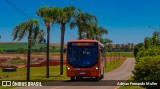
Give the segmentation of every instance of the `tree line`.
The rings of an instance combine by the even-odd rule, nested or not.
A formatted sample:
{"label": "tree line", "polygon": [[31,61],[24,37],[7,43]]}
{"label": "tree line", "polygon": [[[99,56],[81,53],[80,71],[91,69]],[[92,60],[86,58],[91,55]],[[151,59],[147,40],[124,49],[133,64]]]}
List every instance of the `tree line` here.
{"label": "tree line", "polygon": [[106,51],[109,52],[119,52],[117,51],[124,52],[133,52],[134,46],[134,44],[133,43],[121,44],[110,44],[113,42],[109,43],[105,43],[106,47]]}
{"label": "tree line", "polygon": [[[8,53],[16,54],[17,53],[22,54],[26,54],[27,53],[27,49],[23,48],[19,48],[17,49],[6,49],[2,50],[1,48],[0,53],[1,54],[10,54]],[[46,52],[46,47],[39,47],[41,48],[37,48],[33,49],[32,47],[31,52],[35,53],[44,52],[42,53]],[[51,46],[49,50],[51,52],[60,52],[60,50],[59,46]]]}

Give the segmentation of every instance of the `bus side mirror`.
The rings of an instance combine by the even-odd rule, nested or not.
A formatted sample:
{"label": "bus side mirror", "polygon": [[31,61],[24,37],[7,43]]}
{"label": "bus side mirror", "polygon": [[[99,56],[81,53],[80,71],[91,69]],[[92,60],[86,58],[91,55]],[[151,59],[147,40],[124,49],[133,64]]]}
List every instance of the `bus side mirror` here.
{"label": "bus side mirror", "polygon": [[101,54],[103,51],[103,49],[100,49]]}
{"label": "bus side mirror", "polygon": [[100,52],[103,53],[106,51],[104,49],[100,49]]}
{"label": "bus side mirror", "polygon": [[65,53],[66,53],[66,48],[62,51]]}

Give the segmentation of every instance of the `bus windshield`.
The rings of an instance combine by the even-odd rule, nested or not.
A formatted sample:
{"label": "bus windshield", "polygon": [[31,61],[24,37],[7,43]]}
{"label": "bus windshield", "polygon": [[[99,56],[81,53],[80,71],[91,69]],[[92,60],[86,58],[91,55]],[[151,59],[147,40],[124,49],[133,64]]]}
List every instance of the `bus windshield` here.
{"label": "bus windshield", "polygon": [[86,68],[91,67],[97,63],[98,61],[98,46],[72,46],[68,47],[68,63],[72,66],[76,68]]}

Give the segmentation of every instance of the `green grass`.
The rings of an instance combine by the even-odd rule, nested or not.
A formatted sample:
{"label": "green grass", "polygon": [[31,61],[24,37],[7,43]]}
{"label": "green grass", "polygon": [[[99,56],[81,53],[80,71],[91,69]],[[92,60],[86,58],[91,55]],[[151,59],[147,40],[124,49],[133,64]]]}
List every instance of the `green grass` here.
{"label": "green grass", "polygon": [[[50,79],[46,78],[45,74],[46,76],[46,67],[31,67],[31,73],[30,71],[31,80],[38,80],[36,79],[44,80],[61,80],[65,78],[67,78],[66,73],[64,70],[64,75],[60,76],[62,75],[59,75],[60,71],[59,73],[59,66],[50,66],[50,78],[48,78]],[[26,68],[17,68],[17,71],[15,72],[2,72],[2,69],[0,69],[0,78],[3,80],[26,80]],[[64,69],[65,71],[65,67],[64,65]]]}
{"label": "green grass", "polygon": [[125,61],[123,60],[112,60],[114,61],[107,62],[107,67],[105,68],[105,72],[109,72],[114,70],[121,66],[121,64]]}
{"label": "green grass", "polygon": [[0,89],[14,89],[16,87],[11,87],[13,86],[9,87],[10,86],[4,87],[0,86]]}
{"label": "green grass", "polygon": [[[0,50],[16,50],[20,48],[22,48],[27,49],[28,45],[27,43],[2,43],[4,44],[0,44]],[[42,47],[46,47],[46,44],[35,44],[33,48],[31,49],[38,49]],[[50,46],[51,49],[53,46]]]}
{"label": "green grass", "polygon": [[[134,57],[133,52],[120,52],[120,57]],[[106,53],[108,58],[110,55],[115,57],[116,55],[118,57],[119,56],[119,52],[111,52],[113,53],[110,52],[109,52]]]}
{"label": "green grass", "polygon": [[[66,66],[64,64],[64,75],[60,75],[59,66],[50,66],[50,78],[46,78],[46,67],[31,67],[30,78],[30,80],[61,80],[69,78],[66,76],[66,72],[65,70]],[[26,80],[26,68],[17,68],[17,71],[15,72],[2,72],[2,69],[0,69],[0,78],[1,78],[0,80]],[[11,89],[16,87],[4,87],[0,86],[0,89]]]}

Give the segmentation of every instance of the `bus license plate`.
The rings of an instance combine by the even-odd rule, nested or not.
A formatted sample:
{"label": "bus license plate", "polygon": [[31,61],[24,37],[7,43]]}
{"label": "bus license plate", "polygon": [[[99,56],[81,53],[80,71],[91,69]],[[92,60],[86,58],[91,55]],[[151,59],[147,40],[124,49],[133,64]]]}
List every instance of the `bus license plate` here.
{"label": "bus license plate", "polygon": [[85,74],[85,72],[80,72],[80,74]]}

